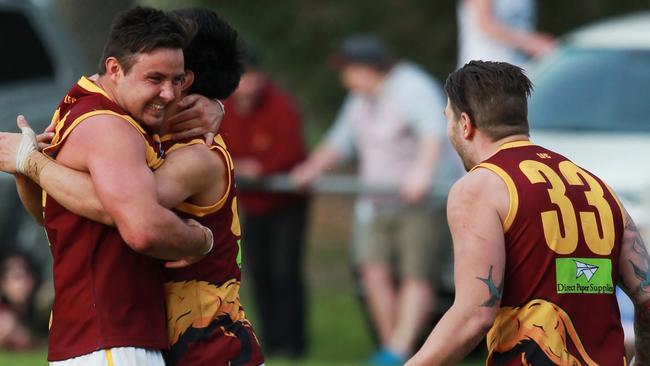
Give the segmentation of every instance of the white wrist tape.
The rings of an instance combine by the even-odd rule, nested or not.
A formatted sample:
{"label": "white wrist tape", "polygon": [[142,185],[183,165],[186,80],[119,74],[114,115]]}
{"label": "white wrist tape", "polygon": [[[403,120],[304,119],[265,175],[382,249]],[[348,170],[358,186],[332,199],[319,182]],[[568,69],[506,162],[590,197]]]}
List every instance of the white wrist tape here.
{"label": "white wrist tape", "polygon": [[31,128],[27,127],[21,128],[22,132],[22,138],[17,152],[16,159],[16,171],[19,173],[24,173],[25,167],[25,163],[29,154],[33,151],[37,150],[36,134]]}
{"label": "white wrist tape", "polygon": [[226,113],[224,104],[219,99],[215,98],[216,99],[212,99],[219,105],[220,110],[222,113],[222,118],[225,117]]}
{"label": "white wrist tape", "polygon": [[206,255],[212,251],[214,243],[213,234],[211,230],[207,227],[205,226],[201,226],[202,230],[203,229],[206,241],[207,242],[209,242],[209,248],[202,254]]}

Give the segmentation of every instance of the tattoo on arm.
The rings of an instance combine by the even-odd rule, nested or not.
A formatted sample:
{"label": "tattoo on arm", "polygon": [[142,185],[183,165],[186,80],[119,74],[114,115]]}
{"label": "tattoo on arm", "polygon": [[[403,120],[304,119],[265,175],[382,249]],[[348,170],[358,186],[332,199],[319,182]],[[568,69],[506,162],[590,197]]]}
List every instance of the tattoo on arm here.
{"label": "tattoo on arm", "polygon": [[636,226],[628,215],[628,224],[626,229],[634,233],[635,236],[632,248],[633,253],[637,256],[634,258],[639,263],[636,263],[630,259],[629,261],[633,267],[635,275],[641,282],[636,290],[638,292],[650,292],[650,257],[645,246],[645,244]]}
{"label": "tattoo on arm", "polygon": [[635,311],[635,320],[634,324],[635,334],[635,357],[637,365],[646,365],[650,360],[650,300],[641,305],[637,305]]}
{"label": "tattoo on arm", "polygon": [[487,307],[493,307],[501,300],[503,291],[504,279],[502,279],[501,284],[497,286],[494,282],[492,276],[493,266],[491,265],[489,269],[489,273],[487,278],[475,277],[480,280],[486,284],[488,288],[490,296],[488,300],[480,306]]}
{"label": "tattoo on arm", "polygon": [[628,260],[632,266],[634,275],[640,282],[638,286],[630,291],[635,299],[635,316],[634,320],[635,336],[635,357],[637,365],[647,365],[650,361],[650,266],[650,258],[644,242],[634,222],[628,214],[627,221],[628,223],[625,228],[626,234],[631,236],[634,240],[627,240],[632,242],[631,254]]}

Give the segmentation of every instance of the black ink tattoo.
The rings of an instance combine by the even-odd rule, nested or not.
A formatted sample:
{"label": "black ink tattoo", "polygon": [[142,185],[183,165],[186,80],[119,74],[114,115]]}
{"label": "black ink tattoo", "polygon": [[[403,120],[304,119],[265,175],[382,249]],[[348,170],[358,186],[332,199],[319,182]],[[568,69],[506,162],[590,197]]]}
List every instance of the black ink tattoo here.
{"label": "black ink tattoo", "polygon": [[490,298],[480,306],[488,307],[492,307],[496,305],[498,301],[500,301],[502,297],[502,294],[504,282],[503,278],[501,284],[497,286],[494,282],[492,275],[493,267],[491,264],[489,271],[488,278],[475,277],[485,283],[488,287]]}
{"label": "black ink tattoo", "polygon": [[638,255],[641,265],[637,265],[631,260],[629,260],[634,270],[635,275],[641,282],[636,290],[646,292],[650,292],[650,256],[647,251],[645,244],[636,226],[628,215],[628,224],[626,229],[634,233],[635,237],[632,249],[634,253]]}
{"label": "black ink tattoo", "polygon": [[634,271],[634,276],[641,281],[635,290],[633,297],[635,298],[635,315],[634,319],[635,337],[635,353],[636,365],[646,365],[650,364],[650,300],[648,300],[650,291],[650,257],[643,240],[636,226],[628,213],[627,218],[626,235],[633,236],[631,252],[631,258],[628,260],[632,266]]}

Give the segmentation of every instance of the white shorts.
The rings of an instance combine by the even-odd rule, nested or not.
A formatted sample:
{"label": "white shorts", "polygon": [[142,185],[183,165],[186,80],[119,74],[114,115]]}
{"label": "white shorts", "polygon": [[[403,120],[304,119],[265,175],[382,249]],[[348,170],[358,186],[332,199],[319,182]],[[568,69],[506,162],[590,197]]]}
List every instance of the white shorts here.
{"label": "white shorts", "polygon": [[120,347],[101,350],[66,360],[50,362],[49,366],[165,366],[163,358],[159,350],[155,350],[131,347]]}

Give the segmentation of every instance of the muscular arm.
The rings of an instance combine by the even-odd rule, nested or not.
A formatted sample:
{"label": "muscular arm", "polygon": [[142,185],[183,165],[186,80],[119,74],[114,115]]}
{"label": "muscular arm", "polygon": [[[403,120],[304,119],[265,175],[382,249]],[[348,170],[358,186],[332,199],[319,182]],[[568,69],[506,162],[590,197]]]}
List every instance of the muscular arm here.
{"label": "muscular arm", "polygon": [[[26,179],[22,176],[16,176],[17,189],[24,206],[38,223],[42,225],[42,190],[46,191],[51,196],[70,211],[95,221],[111,226],[115,226],[113,219],[104,209],[95,192],[91,178],[87,172],[75,170],[55,162],[39,152],[32,152],[26,163],[27,169],[25,173],[30,179]],[[206,132],[206,139],[210,138],[210,146],[212,138],[218,129],[223,116],[222,110],[217,103],[199,95],[189,95],[178,104],[182,112],[170,118],[167,122],[173,126],[174,130],[181,131],[173,137],[181,138],[195,134]],[[157,176],[160,172],[166,176],[162,179],[157,179],[159,191],[159,203],[167,208],[172,208],[183,202],[186,196],[178,195],[182,190],[165,189],[178,186],[166,183],[167,177],[171,177],[172,182],[184,178],[175,173],[176,161],[181,161],[182,167],[189,167],[188,162],[179,154],[169,154],[165,167],[155,172]],[[192,178],[187,178],[189,182],[197,180]],[[174,172],[170,175],[166,173],[168,170]],[[187,187],[190,191],[194,187]],[[51,125],[48,130],[53,129]],[[188,172],[186,168],[182,170]]]}
{"label": "muscular arm", "polygon": [[228,187],[227,170],[224,162],[204,144],[198,144],[181,148],[169,153],[164,164],[155,171],[159,203],[165,207],[173,208],[186,201],[196,205],[205,206],[213,205],[225,192]]}
{"label": "muscular arm", "polygon": [[452,365],[463,359],[483,338],[491,326],[499,309],[502,292],[505,262],[505,252],[502,219],[497,208],[508,205],[507,189],[496,175],[482,168],[467,175],[457,182],[450,192],[448,200],[448,219],[454,246],[454,276],[456,295],[454,303],[436,326],[422,347],[407,364],[408,366],[423,365]]}
{"label": "muscular arm", "polygon": [[[158,203],[165,208],[172,208],[193,197],[201,201],[196,203],[208,205],[215,202],[207,202],[225,191],[227,183],[225,179],[226,170],[223,162],[203,145],[196,145],[180,149],[168,154],[165,163],[154,172],[155,176],[158,195]],[[79,215],[110,226],[115,226],[115,221],[104,208],[94,188],[90,174],[69,168],[46,157],[41,153],[33,152],[28,159],[29,164],[35,168],[26,172],[31,180],[23,178],[20,183],[25,185],[26,196],[22,203],[27,207],[38,204],[32,215],[40,217],[42,223],[41,190],[37,183],[53,198],[67,209]],[[38,193],[29,195],[32,191],[26,192],[31,184],[38,188]]]}
{"label": "muscular arm", "polygon": [[57,157],[61,162],[72,168],[87,169],[90,174],[94,188],[100,203],[114,220],[119,231],[125,242],[135,250],[158,258],[171,259],[198,255],[207,249],[204,232],[199,228],[186,225],[170,211],[159,205],[157,201],[157,188],[153,173],[149,169],[144,160],[145,153],[141,136],[123,121],[113,116],[99,115],[77,126]]}
{"label": "muscular arm", "polygon": [[16,180],[17,187],[21,200],[32,216],[42,225],[42,191],[44,191],[67,209],[72,212],[98,222],[111,226],[116,226],[113,220],[105,211],[95,191],[91,177],[89,173],[75,170],[50,159],[41,153],[34,151],[28,156],[26,164],[28,168],[24,174],[30,179],[20,179],[21,176],[17,175]]}
{"label": "muscular arm", "polygon": [[636,365],[650,365],[650,257],[645,244],[634,222],[630,216],[625,213],[627,216],[627,222],[624,233],[619,266],[622,279],[622,287],[634,303],[635,307],[635,318],[634,322],[635,334],[635,355]]}

